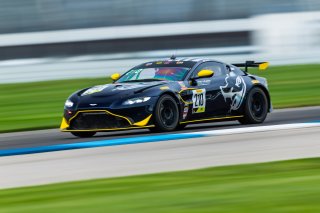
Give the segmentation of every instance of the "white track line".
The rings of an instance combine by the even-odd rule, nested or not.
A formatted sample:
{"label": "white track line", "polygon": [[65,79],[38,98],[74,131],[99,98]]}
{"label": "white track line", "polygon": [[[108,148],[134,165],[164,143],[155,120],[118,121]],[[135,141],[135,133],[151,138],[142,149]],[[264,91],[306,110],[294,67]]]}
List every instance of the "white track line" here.
{"label": "white track line", "polygon": [[[320,122],[316,122],[312,123],[300,123],[288,124],[272,125],[264,126],[246,127],[229,129],[215,130],[206,131],[196,132],[197,133],[203,134],[207,136],[213,136],[228,135],[235,134],[252,133],[259,132],[272,131],[285,130],[296,129],[314,127],[320,127]],[[194,134],[195,132],[191,133],[185,133],[188,134]]]}

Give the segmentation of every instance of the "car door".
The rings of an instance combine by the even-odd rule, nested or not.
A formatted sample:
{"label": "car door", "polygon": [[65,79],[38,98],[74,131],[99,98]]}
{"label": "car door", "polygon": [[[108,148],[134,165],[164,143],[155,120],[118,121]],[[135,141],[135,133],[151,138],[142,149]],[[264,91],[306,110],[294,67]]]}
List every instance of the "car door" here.
{"label": "car door", "polygon": [[195,119],[210,118],[218,116],[225,116],[228,112],[228,106],[221,91],[221,86],[225,84],[226,73],[227,71],[224,64],[217,62],[204,62],[197,67],[191,75],[190,79],[196,77],[198,73],[202,70],[210,70],[214,72],[214,74],[212,77],[204,78],[200,78],[193,81],[189,81],[190,87],[195,89],[189,92],[192,102],[190,119],[194,120]]}
{"label": "car door", "polygon": [[237,113],[237,111],[241,106],[244,100],[246,92],[246,88],[247,86],[242,74],[244,73],[240,72],[234,67],[227,65],[226,64],[227,75],[226,73],[225,79],[221,87],[220,86],[222,96],[224,97],[225,102],[227,106],[227,113],[228,115],[232,114]]}

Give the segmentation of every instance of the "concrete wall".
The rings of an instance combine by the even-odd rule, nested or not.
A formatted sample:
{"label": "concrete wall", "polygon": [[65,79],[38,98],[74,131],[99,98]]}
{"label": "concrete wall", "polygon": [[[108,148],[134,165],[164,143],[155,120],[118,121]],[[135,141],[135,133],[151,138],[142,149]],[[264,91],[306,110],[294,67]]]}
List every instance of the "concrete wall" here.
{"label": "concrete wall", "polygon": [[320,10],[320,4],[319,0],[267,0],[260,1],[254,0],[155,0],[51,0],[0,0],[0,34],[5,33],[15,33],[26,32],[47,31],[69,29],[89,28],[132,25],[185,22],[245,18],[260,14],[287,12],[311,11]]}
{"label": "concrete wall", "polygon": [[307,13],[286,13],[258,16],[252,18],[256,26],[256,29],[253,35],[253,42],[258,46],[263,58],[264,57],[268,57],[272,60],[280,60],[285,61],[289,60],[294,61],[301,61],[301,63],[312,62],[320,62],[320,12],[309,12]]}

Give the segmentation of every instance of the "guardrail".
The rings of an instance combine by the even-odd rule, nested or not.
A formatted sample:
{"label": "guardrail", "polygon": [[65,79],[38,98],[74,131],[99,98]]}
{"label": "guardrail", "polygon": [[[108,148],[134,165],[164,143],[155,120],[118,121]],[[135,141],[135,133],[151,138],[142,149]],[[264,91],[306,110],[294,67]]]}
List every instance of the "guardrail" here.
{"label": "guardrail", "polygon": [[244,31],[252,31],[254,27],[248,19],[235,19],[231,20],[205,21],[201,21],[182,23],[177,23],[157,24],[124,26],[83,29],[63,30],[43,32],[20,33],[10,34],[4,34],[0,35],[0,47],[14,46],[47,44],[76,42],[93,41],[104,40],[125,39],[168,36],[179,35],[204,34],[207,33],[233,32]]}
{"label": "guardrail", "polygon": [[[231,63],[248,60],[265,60],[269,61],[274,65],[287,64],[320,63],[320,12],[308,12],[301,13],[273,14],[258,16],[247,19],[182,23],[119,27],[104,28],[80,30],[74,30],[33,33],[26,33],[14,35],[0,35],[0,46],[38,45],[48,43],[65,43],[79,41],[83,41],[104,39],[114,40],[122,38],[131,38],[135,37],[144,38],[155,36],[181,35],[229,32],[250,31],[252,35],[252,44],[246,46],[236,47],[206,48],[195,48],[177,51],[177,56],[191,56],[213,58]],[[73,57],[54,57],[50,58],[14,60],[0,62],[0,83],[8,83],[73,78],[107,76],[114,72],[124,72],[131,67],[140,63],[156,58],[166,58],[176,51],[174,48],[169,50],[153,51],[144,51],[98,55],[88,55]]]}

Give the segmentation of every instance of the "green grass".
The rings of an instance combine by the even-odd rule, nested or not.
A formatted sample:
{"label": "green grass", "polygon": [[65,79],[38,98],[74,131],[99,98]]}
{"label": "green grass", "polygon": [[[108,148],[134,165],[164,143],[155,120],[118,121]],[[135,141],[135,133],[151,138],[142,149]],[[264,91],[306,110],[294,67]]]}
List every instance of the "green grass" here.
{"label": "green grass", "polygon": [[319,96],[320,92],[320,64],[316,65],[306,65],[290,66],[272,67],[265,71],[254,71],[254,69],[250,70],[251,74],[256,74],[260,76],[268,78],[269,87],[273,104],[275,108],[283,108],[292,107],[309,106],[320,105],[320,100]]}
{"label": "green grass", "polygon": [[230,212],[244,213],[255,212],[282,212],[320,212],[320,206],[319,198],[320,192],[320,158],[236,166],[232,166],[188,171],[129,177],[76,182],[6,190],[0,190],[0,213],[7,213],[22,212],[26,213],[59,212],[79,213],[84,212],[140,212],[149,212],[156,213],[165,212],[182,213],[217,212],[221,213]]}
{"label": "green grass", "polygon": [[[0,85],[0,132],[4,132],[33,129],[56,128],[58,127],[61,119],[63,107],[66,98],[73,92],[79,89],[98,84],[110,83],[110,79],[99,78],[101,79],[84,79],[72,80],[54,81],[34,83],[8,84]],[[252,72],[268,78],[273,104],[275,108],[293,107],[302,106],[320,105],[320,65],[301,65],[295,66],[272,67],[268,70],[264,72],[257,72],[252,69]]]}
{"label": "green grass", "polygon": [[29,130],[51,128],[58,128],[62,118],[64,103],[67,98],[72,93],[80,89],[94,85],[110,83],[111,79],[98,78],[100,79],[81,79],[71,80],[53,81],[30,83],[8,84],[0,84],[0,89],[1,93],[0,98],[0,132],[7,132],[21,130]]}

